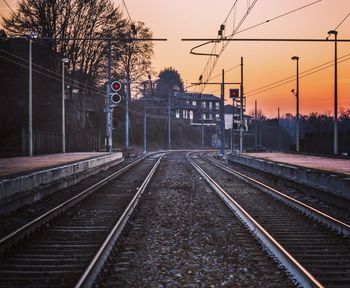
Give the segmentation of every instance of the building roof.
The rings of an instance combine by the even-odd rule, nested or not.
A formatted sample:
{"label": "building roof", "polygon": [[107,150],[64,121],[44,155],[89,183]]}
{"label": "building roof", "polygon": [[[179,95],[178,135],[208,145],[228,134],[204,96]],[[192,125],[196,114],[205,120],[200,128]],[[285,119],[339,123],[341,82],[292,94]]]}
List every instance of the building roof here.
{"label": "building roof", "polygon": [[206,94],[195,92],[179,92],[175,93],[175,95],[176,98],[180,98],[188,100],[197,101],[220,101],[220,98],[212,94]]}

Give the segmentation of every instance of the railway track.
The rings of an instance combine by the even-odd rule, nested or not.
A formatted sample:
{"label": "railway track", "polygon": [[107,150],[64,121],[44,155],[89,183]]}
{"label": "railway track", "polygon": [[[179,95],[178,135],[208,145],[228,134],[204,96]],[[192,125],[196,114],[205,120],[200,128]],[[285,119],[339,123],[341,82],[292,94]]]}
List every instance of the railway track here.
{"label": "railway track", "polygon": [[138,209],[131,220],[126,233],[118,243],[103,270],[94,284],[94,287],[247,287],[296,287],[286,274],[261,247],[258,243],[215,194],[211,188],[199,177],[197,173],[186,160],[184,153],[176,153],[166,156],[142,200]]}
{"label": "railway track", "polygon": [[136,205],[141,194],[145,189],[159,164],[161,158],[159,155],[141,159],[113,174],[41,216],[13,232],[0,240],[1,261],[0,266],[0,287],[75,287],[87,287],[89,279],[101,269],[109,251]]}
{"label": "railway track", "polygon": [[350,287],[350,228],[349,224],[342,222],[299,201],[295,201],[282,193],[221,164],[212,162],[207,158],[196,157],[189,160],[226,203],[245,223],[250,230],[264,243],[268,250],[277,257],[299,283],[305,287]]}

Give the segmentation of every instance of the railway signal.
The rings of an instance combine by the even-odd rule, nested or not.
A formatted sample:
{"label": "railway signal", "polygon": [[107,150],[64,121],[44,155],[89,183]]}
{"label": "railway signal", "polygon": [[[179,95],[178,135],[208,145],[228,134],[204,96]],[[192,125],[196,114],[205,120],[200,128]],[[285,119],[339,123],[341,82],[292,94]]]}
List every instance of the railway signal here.
{"label": "railway signal", "polygon": [[110,106],[113,107],[121,101],[121,96],[118,92],[121,90],[122,86],[122,84],[118,81],[114,81],[111,83],[111,87],[112,93],[110,93]]}
{"label": "railway signal", "polygon": [[239,89],[229,89],[229,97],[232,98],[239,98]]}

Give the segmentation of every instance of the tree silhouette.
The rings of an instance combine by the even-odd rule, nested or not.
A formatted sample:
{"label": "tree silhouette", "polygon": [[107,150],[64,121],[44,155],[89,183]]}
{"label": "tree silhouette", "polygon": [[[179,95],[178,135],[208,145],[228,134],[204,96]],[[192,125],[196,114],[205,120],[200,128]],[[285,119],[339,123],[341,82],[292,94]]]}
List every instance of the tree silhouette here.
{"label": "tree silhouette", "polygon": [[178,92],[184,92],[184,85],[180,75],[178,71],[171,67],[162,70],[159,74],[159,78],[156,82],[156,89],[155,93],[156,97],[161,98],[167,98],[169,93]]}

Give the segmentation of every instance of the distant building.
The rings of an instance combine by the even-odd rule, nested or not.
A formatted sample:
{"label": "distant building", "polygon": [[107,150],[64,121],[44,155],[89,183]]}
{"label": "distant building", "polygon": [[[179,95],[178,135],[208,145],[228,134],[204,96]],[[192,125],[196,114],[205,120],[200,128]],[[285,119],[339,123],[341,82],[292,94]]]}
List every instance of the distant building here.
{"label": "distant building", "polygon": [[[225,129],[232,129],[232,125],[234,122],[234,129],[238,129],[238,125],[240,121],[240,109],[231,105],[225,105],[224,115],[225,119]],[[245,127],[245,131],[248,131],[248,128],[251,123],[252,117],[245,114],[243,114],[243,123]]]}
{"label": "distant building", "polygon": [[193,125],[200,124],[211,124],[216,125],[220,120],[220,98],[215,96],[211,94],[193,93],[187,92],[178,92],[174,94],[172,106],[174,110],[174,115],[176,119],[182,119],[189,123]]}

